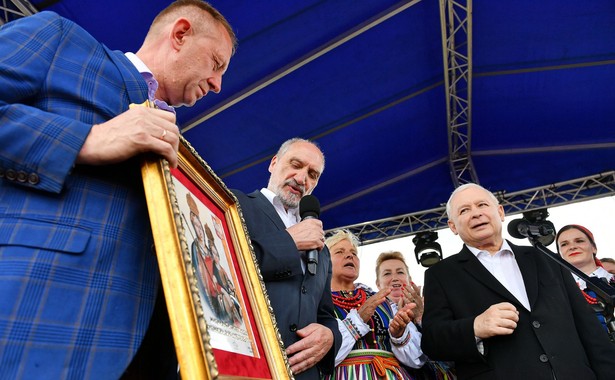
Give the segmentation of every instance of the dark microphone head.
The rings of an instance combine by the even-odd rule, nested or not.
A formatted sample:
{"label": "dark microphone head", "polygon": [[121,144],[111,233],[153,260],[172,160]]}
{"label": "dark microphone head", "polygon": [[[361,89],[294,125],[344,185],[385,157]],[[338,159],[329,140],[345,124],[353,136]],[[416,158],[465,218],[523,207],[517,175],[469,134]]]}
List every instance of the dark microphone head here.
{"label": "dark microphone head", "polygon": [[513,237],[519,239],[523,239],[528,237],[528,233],[529,223],[526,219],[516,219],[511,221],[508,225],[507,229],[509,234]]}
{"label": "dark microphone head", "polygon": [[302,220],[309,217],[315,218],[319,218],[320,212],[320,202],[315,196],[311,195],[306,195],[301,198],[300,202],[299,207],[300,216]]}

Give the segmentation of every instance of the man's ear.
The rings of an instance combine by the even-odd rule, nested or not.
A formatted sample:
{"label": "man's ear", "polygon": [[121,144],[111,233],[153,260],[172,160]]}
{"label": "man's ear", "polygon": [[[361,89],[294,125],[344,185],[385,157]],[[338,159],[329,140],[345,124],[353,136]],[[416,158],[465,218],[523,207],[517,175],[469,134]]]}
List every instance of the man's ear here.
{"label": "man's ear", "polygon": [[450,218],[447,223],[452,232],[456,235],[458,234],[454,223]]}
{"label": "man's ear", "polygon": [[271,159],[271,161],[268,170],[271,174],[273,172],[273,168],[274,168],[277,162],[277,155]]}
{"label": "man's ear", "polygon": [[504,222],[505,218],[505,214],[504,209],[502,205],[498,205],[498,213],[500,216],[501,221]]}
{"label": "man's ear", "polygon": [[193,30],[191,24],[189,20],[185,18],[178,18],[173,25],[171,32],[171,36],[170,37],[172,46],[176,50],[180,50],[182,45],[185,43],[185,36],[192,34]]}

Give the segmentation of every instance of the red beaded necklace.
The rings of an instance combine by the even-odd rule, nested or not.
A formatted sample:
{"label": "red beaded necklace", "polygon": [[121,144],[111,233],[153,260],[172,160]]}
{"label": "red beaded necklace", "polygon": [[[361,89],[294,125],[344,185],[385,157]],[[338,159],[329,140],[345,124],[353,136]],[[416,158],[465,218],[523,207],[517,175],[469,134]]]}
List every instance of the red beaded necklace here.
{"label": "red beaded necklace", "polygon": [[352,292],[343,292],[350,295],[350,297],[346,297],[340,290],[340,295],[332,294],[333,303],[337,306],[348,311],[352,309],[359,309],[364,303],[367,297],[366,293],[363,289],[359,288]]}
{"label": "red beaded necklace", "polygon": [[582,292],[582,293],[584,297],[588,303],[593,305],[598,303],[597,298],[595,297],[590,296],[584,289]]}
{"label": "red beaded necklace", "polygon": [[[353,309],[359,310],[359,309],[365,302],[367,298],[367,295],[364,289],[358,288],[353,291],[339,291],[339,295],[332,293],[333,304],[347,312]],[[372,337],[372,341],[367,343],[377,348],[377,339],[375,323],[373,316],[367,323],[370,325],[370,329]],[[367,342],[367,334],[365,338]]]}

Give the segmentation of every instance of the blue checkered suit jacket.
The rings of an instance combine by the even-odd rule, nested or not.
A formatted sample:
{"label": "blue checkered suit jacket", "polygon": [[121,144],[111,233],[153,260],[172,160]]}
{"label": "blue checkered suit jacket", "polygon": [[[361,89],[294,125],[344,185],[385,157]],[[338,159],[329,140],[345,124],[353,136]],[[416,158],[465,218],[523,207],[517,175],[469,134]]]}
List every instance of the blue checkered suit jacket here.
{"label": "blue checkered suit jacket", "polygon": [[109,50],[75,24],[51,12],[44,12],[7,24],[0,29],[0,379],[51,379],[118,378],[130,362],[144,335],[153,309],[158,280],[157,268],[137,159],[105,167],[75,166],[75,159],[93,124],[104,122],[127,110],[130,103],[142,103],[147,97],[147,85],[139,73],[121,52]]}

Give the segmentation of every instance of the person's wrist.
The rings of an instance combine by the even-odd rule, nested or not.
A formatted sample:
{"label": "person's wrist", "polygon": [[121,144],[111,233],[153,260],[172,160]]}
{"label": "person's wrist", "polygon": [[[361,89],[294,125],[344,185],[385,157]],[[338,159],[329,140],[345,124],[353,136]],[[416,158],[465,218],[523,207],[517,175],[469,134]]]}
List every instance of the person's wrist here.
{"label": "person's wrist", "polygon": [[401,332],[397,331],[393,331],[390,329],[389,328],[389,333],[392,338],[398,339],[402,337],[403,335],[403,329]]}
{"label": "person's wrist", "polygon": [[400,339],[404,336],[403,335],[404,330],[402,330],[402,334],[400,336],[396,337],[391,334],[392,339],[391,342],[394,346],[398,346],[399,347],[404,346],[410,341],[411,335],[409,332],[403,340]]}

